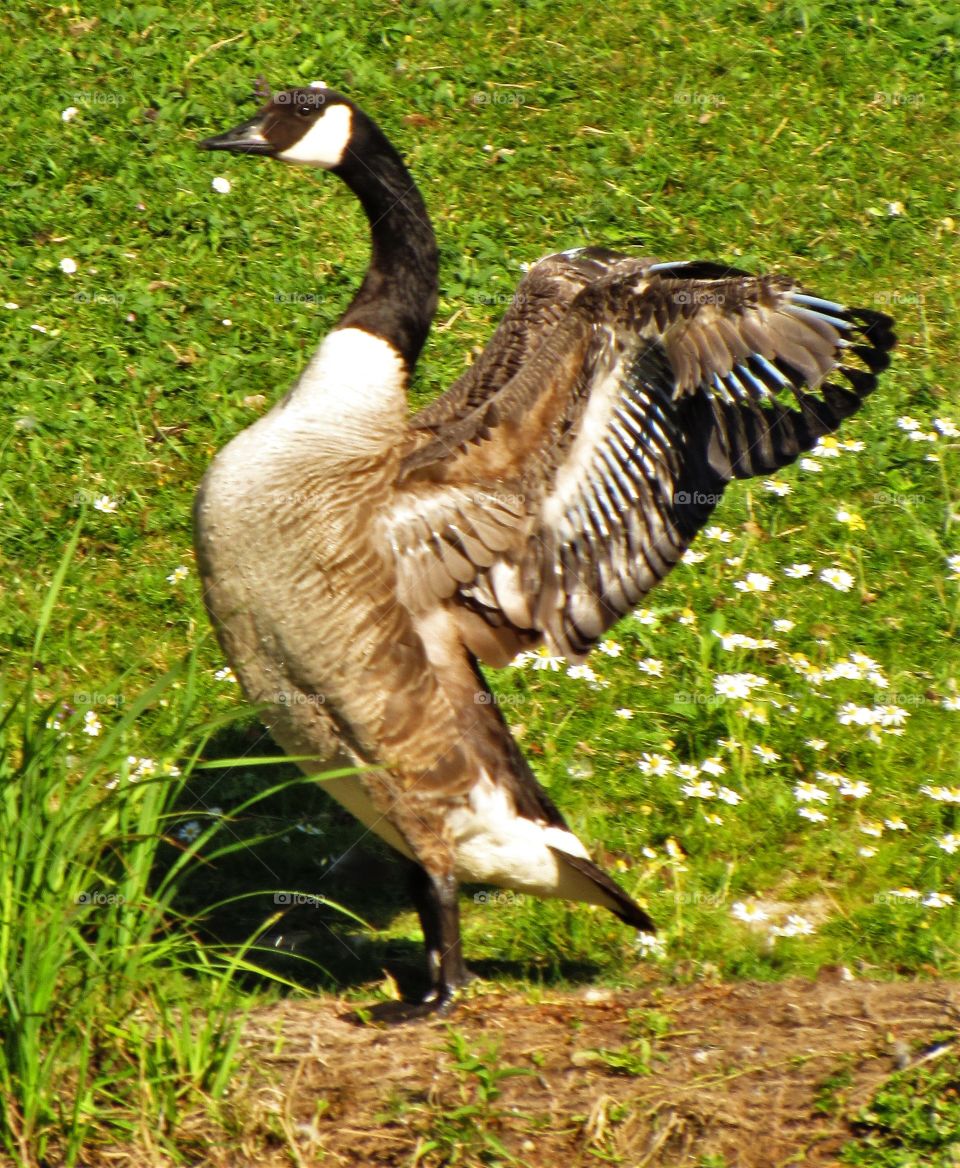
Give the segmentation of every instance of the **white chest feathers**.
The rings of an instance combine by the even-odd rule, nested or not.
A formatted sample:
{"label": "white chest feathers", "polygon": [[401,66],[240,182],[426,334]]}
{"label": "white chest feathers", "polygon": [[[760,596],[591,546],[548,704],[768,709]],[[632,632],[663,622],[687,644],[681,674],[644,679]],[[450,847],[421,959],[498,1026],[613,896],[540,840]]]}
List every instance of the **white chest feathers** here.
{"label": "white chest feathers", "polygon": [[362,329],[345,328],[335,330],[328,335],[307,365],[282,408],[286,412],[292,412],[305,423],[314,423],[325,430],[359,434],[368,431],[392,430],[404,423],[406,371],[402,358],[389,342]]}

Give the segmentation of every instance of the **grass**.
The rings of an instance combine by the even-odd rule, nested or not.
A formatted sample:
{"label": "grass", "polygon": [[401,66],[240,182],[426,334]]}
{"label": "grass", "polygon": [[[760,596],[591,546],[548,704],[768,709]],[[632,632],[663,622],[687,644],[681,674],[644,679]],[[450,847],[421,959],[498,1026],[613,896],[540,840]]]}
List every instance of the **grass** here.
{"label": "grass", "polygon": [[[839,961],[879,975],[958,972],[958,733],[960,578],[947,559],[958,554],[960,439],[936,418],[960,422],[956,339],[960,201],[954,177],[959,24],[934,3],[720,3],[664,9],[645,0],[599,9],[568,3],[333,4],[293,19],[244,2],[199,3],[177,17],[154,5],[41,7],[14,1],[3,9],[7,197],[0,208],[3,400],[0,635],[8,649],[5,668],[3,1097],[6,1152],[25,1164],[133,1136],[156,1116],[171,1155],[189,1143],[171,1118],[188,1096],[223,1124],[238,1006],[259,1000],[223,951],[196,946],[194,914],[231,895],[244,868],[258,867],[252,888],[327,888],[362,834],[300,785],[247,815],[248,801],[285,778],[271,766],[194,767],[224,726],[226,754],[268,752],[209,634],[191,562],[191,495],[213,453],[281,393],[346,302],[367,261],[366,228],[348,193],[330,178],[196,152],[194,141],[241,119],[256,75],[278,87],[322,77],[357,97],[405,151],[434,216],[441,244],[441,308],[414,392],[424,402],[450,382],[501,314],[526,260],[583,242],[624,243],[666,258],[723,257],[747,268],[788,270],[821,294],[886,309],[896,317],[901,347],[876,396],[839,436],[864,448],[836,448],[778,476],[792,491],[781,498],[758,483],[737,484],[694,549],[704,560],[682,565],[591,661],[593,679],[533,658],[491,680],[539,775],[585,839],[662,924],[663,954],[638,952],[623,927],[600,912],[520,898],[489,897],[466,908],[467,952],[523,985],[584,975],[613,984],[708,975],[776,977]],[[369,896],[359,908],[402,947],[417,931],[400,901]],[[197,1049],[181,1029],[189,1010],[213,1011]],[[210,831],[214,806],[232,823],[232,852]],[[176,844],[185,851],[158,888],[150,874]],[[130,784],[129,756],[156,762],[155,776]],[[74,1091],[58,1111],[53,1081],[65,1073]],[[819,579],[830,568],[850,573],[846,592]],[[737,589],[752,573],[770,578],[767,592]],[[205,902],[200,861],[218,883]],[[271,908],[242,920],[254,936]],[[215,174],[231,180],[228,196],[211,190]],[[785,576],[789,564],[810,564],[808,577]],[[123,900],[78,902],[93,890]]]}

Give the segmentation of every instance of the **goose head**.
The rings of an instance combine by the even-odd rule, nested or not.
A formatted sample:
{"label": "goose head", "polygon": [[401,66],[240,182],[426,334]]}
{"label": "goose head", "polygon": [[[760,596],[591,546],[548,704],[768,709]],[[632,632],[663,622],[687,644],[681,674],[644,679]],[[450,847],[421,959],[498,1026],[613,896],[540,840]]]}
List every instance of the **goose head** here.
{"label": "goose head", "polygon": [[308,87],[287,89],[274,95],[251,118],[230,130],[199,142],[200,148],[273,158],[286,163],[330,170],[350,188],[361,204],[368,220],[372,245],[371,261],[361,287],[336,327],[359,328],[389,341],[411,373],[436,311],[438,260],[435,237],[423,199],[399,153],[376,123],[351,100],[335,90],[316,84]]}
{"label": "goose head", "polygon": [[250,119],[223,133],[199,142],[201,149],[268,156],[286,163],[335,170],[344,162],[349,150],[362,153],[364,132],[369,122],[356,105],[343,95],[326,87],[312,86],[286,90],[276,94]]}

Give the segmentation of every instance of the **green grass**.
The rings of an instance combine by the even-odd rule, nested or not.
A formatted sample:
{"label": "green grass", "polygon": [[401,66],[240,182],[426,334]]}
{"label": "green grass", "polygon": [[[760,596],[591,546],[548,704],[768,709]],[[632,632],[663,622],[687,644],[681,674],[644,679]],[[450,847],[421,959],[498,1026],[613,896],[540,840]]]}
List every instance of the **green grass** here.
{"label": "green grass", "polygon": [[841,1154],[841,1162],[861,1168],[911,1168],[921,1164],[926,1168],[952,1168],[960,1155],[960,1060],[948,1049],[946,1055],[897,1074],[879,1090],[868,1107],[861,1109],[857,1118],[858,1139],[849,1143]]}
{"label": "green grass", "polygon": [[[820,294],[892,311],[901,344],[877,394],[839,436],[864,445],[778,476],[793,489],[781,499],[757,483],[735,485],[715,516],[730,542],[700,537],[701,563],[684,565],[611,635],[621,655],[594,655],[595,682],[525,663],[491,679],[539,775],[582,835],[662,924],[663,956],[642,955],[619,923],[598,911],[520,898],[466,902],[467,952],[524,984],[583,976],[618,984],[706,975],[775,977],[841,961],[876,974],[958,972],[958,856],[943,845],[960,832],[960,805],[923,792],[959,784],[960,584],[946,557],[960,553],[960,438],[913,441],[896,419],[909,414],[930,435],[935,417],[960,423],[957,365],[960,200],[955,177],[960,25],[933,2],[746,3],[654,4],[331,3],[302,15],[226,0],[174,16],[156,5],[43,5],[12,2],[1,13],[5,99],[0,151],[8,187],[0,211],[0,294],[2,385],[0,636],[5,646],[7,758],[4,780],[4,1020],[19,1019],[2,1048],[8,1152],[27,1163],[49,1145],[69,1157],[91,1141],[133,1136],[136,1115],[167,1115],[180,1090],[216,1104],[231,1070],[232,1003],[258,1001],[256,986],[234,1000],[229,959],[196,945],[176,913],[203,911],[203,884],[179,868],[159,892],[148,873],[190,816],[205,829],[214,805],[231,817],[282,772],[251,766],[205,774],[188,766],[216,725],[250,724],[244,750],[266,752],[208,630],[191,562],[192,493],[213,453],[287,387],[358,281],[367,259],[366,226],[349,193],[330,177],[197,152],[194,142],[245,117],[256,75],[277,88],[322,77],[360,100],[404,150],[434,217],[441,246],[441,309],[414,391],[419,402],[442,390],[489,335],[527,260],[584,242],[627,243],[665,258],[716,258],[793,273]],[[215,899],[227,899],[242,867],[259,866],[254,887],[324,887],[328,867],[362,835],[300,788],[236,833],[275,839],[217,859]],[[135,1005],[161,1019],[217,1003],[200,1066],[171,1028],[153,1064],[128,1063]],[[683,767],[714,759],[737,804],[685,794]],[[871,739],[868,726],[837,720],[845,706],[897,705],[910,716]],[[180,776],[106,788],[131,755],[181,766]],[[359,907],[400,944],[417,936],[413,914],[368,901]],[[767,679],[748,702],[718,696],[715,678],[745,672]],[[63,1013],[65,971],[112,987]],[[81,1036],[84,1024],[111,1036],[118,1063],[104,1072]],[[53,1057],[78,1087],[66,1113],[53,1106]],[[85,520],[52,608],[42,610],[82,508]],[[854,653],[877,662],[860,677],[815,678]],[[799,816],[798,783],[820,788],[823,823]],[[774,640],[774,647],[725,649],[717,632]],[[221,844],[214,832],[185,845],[206,863]],[[77,904],[80,892],[109,887],[123,902]],[[854,577],[844,593],[817,578],[834,566]],[[770,577],[769,592],[739,592],[749,572]],[[57,1030],[55,1054],[43,1055],[40,1036]],[[785,577],[791,563],[811,564],[807,579]],[[215,174],[231,180],[228,196],[210,189]],[[646,658],[662,662],[662,677],[638,668]],[[93,1114],[93,1088],[112,1101]]]}

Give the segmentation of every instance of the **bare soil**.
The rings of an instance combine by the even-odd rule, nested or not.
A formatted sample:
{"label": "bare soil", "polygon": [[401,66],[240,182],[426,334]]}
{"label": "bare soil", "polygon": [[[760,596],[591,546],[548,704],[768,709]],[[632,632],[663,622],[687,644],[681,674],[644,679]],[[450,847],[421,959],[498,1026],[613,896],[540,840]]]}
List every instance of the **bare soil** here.
{"label": "bare soil", "polygon": [[[718,984],[618,992],[548,993],[538,1001],[485,989],[462,1003],[448,1020],[430,1020],[389,1027],[357,1024],[349,1004],[322,1000],[282,1003],[252,1014],[246,1034],[250,1095],[262,1120],[218,1164],[355,1165],[371,1168],[518,1163],[533,1168],[570,1168],[611,1162],[634,1168],[684,1168],[713,1163],[739,1168],[838,1164],[837,1154],[852,1134],[851,1121],[887,1077],[922,1056],[924,1046],[958,1029],[960,983],[939,981],[882,983],[848,979],[846,971],[828,970],[815,981]],[[499,1097],[484,1102],[479,1074],[456,1066],[452,1032],[492,1068],[522,1068],[529,1073],[501,1079]]]}

